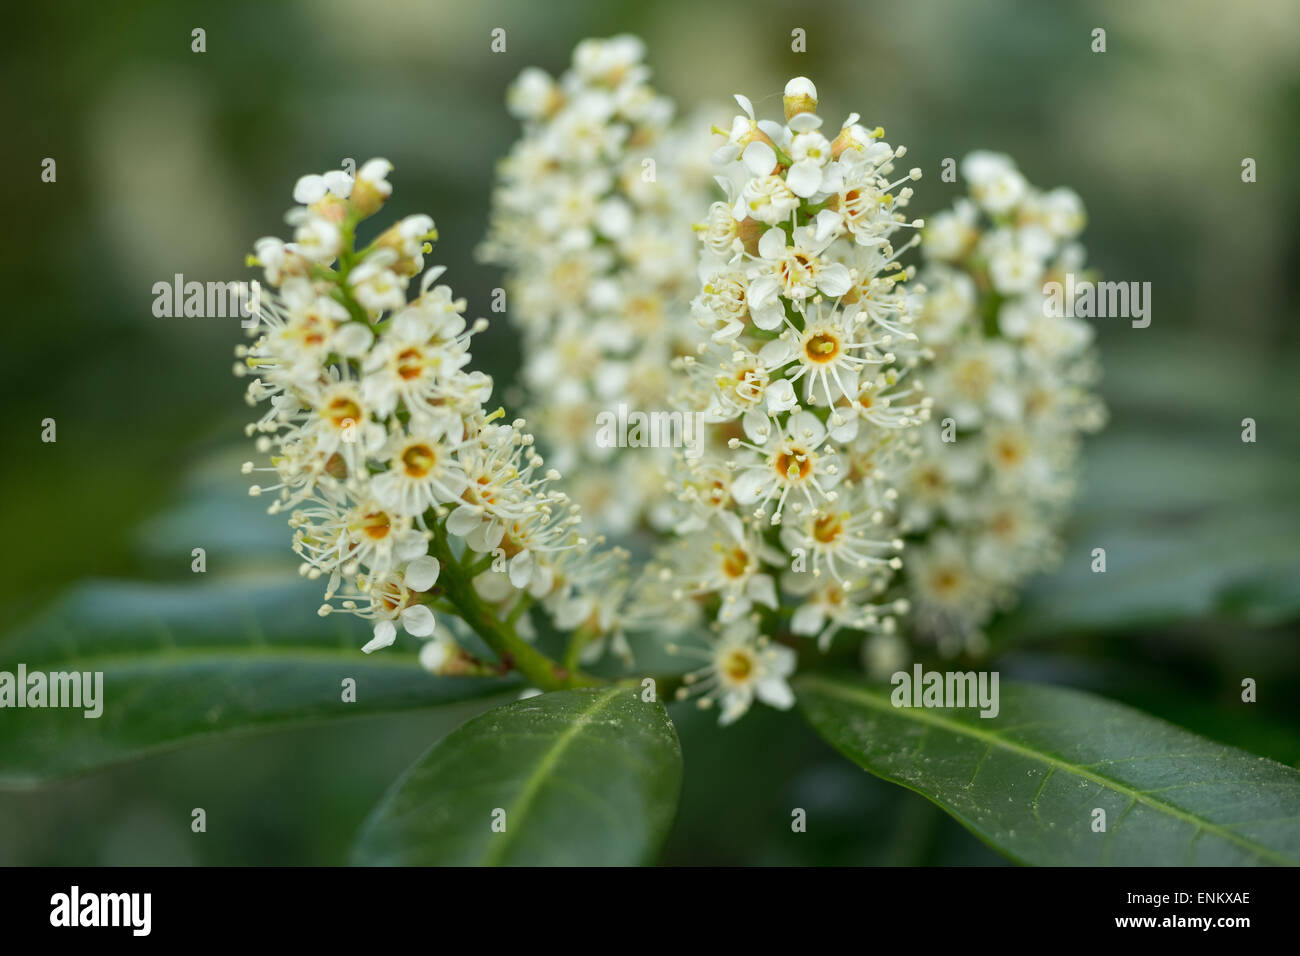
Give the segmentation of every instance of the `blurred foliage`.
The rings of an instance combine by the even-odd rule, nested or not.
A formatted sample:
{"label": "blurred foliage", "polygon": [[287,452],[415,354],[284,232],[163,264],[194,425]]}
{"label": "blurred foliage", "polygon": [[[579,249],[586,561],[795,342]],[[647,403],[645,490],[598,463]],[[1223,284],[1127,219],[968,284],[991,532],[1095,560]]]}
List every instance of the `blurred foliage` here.
{"label": "blurred foliage", "polygon": [[[380,154],[395,162],[396,213],[430,212],[444,237],[432,257],[480,315],[500,277],[471,256],[484,229],[493,165],[517,133],[502,104],[506,84],[528,64],[559,71],[578,38],[628,31],[646,38],[658,84],[684,106],[725,100],[732,91],[775,97],[790,74],[814,78],[830,118],[858,109],[926,171],[914,205],[920,214],[948,206],[962,186],[938,181],[940,159],[985,146],[1010,152],[1037,185],[1071,184],[1089,206],[1089,258],[1111,279],[1153,282],[1153,325],[1140,331],[1115,320],[1099,329],[1112,427],[1090,444],[1064,566],[1039,579],[993,637],[998,664],[1009,675],[1076,685],[1128,702],[1210,737],[1294,765],[1300,758],[1300,654],[1297,650],[1296,376],[1300,189],[1288,170],[1300,140],[1300,8],[1288,0],[1250,0],[1231,16],[1209,0],[1155,6],[1114,0],[1086,5],[941,0],[888,7],[838,0],[797,8],[770,0],[631,2],[232,2],[219,5],[130,1],[113,4],[26,4],[9,10],[0,75],[9,94],[3,190],[17,229],[5,262],[10,321],[0,367],[7,402],[0,451],[6,549],[0,608],[19,627],[82,578],[191,582],[190,548],[207,547],[210,577],[294,564],[284,526],[243,495],[242,385],[230,376],[236,320],[154,318],[152,284],[180,273],[194,280],[246,278],[242,259],[256,237],[278,232],[297,175]],[[429,744],[487,705],[483,702],[200,745],[27,792],[0,793],[0,863],[339,863],[374,801]],[[665,863],[987,863],[997,858],[937,809],[848,765],[793,715],[761,711],[721,733],[709,716],[675,705],[686,768],[682,804]],[[503,394],[519,358],[508,324],[496,320],[474,351]],[[1108,548],[1109,574],[1092,576],[1081,562],[1095,546]],[[809,833],[790,833],[790,807],[809,808]],[[208,809],[209,835],[190,834],[189,810]],[[1240,704],[1240,679],[1260,680],[1259,703]],[[508,53],[490,54],[488,32],[507,28]],[[1258,160],[1259,182],[1240,183],[1242,157]],[[1243,417],[1259,422],[1258,444],[1238,440]],[[1108,52],[1088,51],[1094,26],[1108,29]],[[38,441],[43,418],[58,420],[58,443]],[[58,183],[40,183],[40,161],[57,159]],[[790,52],[792,28],[808,31],[808,53]],[[207,30],[207,53],[190,52],[190,30]]]}

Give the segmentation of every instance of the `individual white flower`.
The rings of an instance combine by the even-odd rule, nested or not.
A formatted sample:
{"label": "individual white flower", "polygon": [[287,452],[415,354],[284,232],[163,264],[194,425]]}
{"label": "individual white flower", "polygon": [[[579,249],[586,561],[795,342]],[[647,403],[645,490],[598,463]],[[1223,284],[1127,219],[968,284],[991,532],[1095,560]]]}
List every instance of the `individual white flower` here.
{"label": "individual white flower", "polygon": [[759,258],[753,271],[757,277],[751,282],[749,297],[756,324],[761,329],[775,328],[783,316],[775,306],[779,296],[791,300],[800,300],[819,292],[834,299],[848,291],[852,283],[851,271],[843,264],[823,257],[835,236],[819,239],[813,227],[803,227],[795,230],[792,243],[787,244],[785,233],[779,229],[770,229],[762,235],[758,248]]}
{"label": "individual white flower", "polygon": [[923,234],[924,249],[927,257],[934,260],[947,261],[960,259],[973,247],[980,234],[976,226],[978,210],[975,204],[968,199],[962,198],[955,203],[952,209],[943,211],[929,218]]}
{"label": "individual white flower", "polygon": [[374,622],[372,638],[361,649],[367,654],[391,646],[396,640],[398,625],[413,637],[427,637],[435,632],[436,620],[433,613],[420,599],[420,591],[408,584],[401,572],[390,572],[384,574],[360,577],[354,596],[345,596],[339,607],[326,603],[318,611],[323,617],[339,609]]}
{"label": "individual white flower", "polygon": [[507,105],[511,113],[520,119],[531,120],[540,119],[558,107],[562,101],[562,95],[553,79],[544,71],[535,67],[525,68],[507,92]]}
{"label": "individual white flower", "polygon": [[426,420],[423,429],[406,434],[396,431],[389,442],[389,469],[370,480],[375,496],[386,506],[403,515],[418,516],[428,510],[459,499],[467,484],[467,479],[455,455],[459,443],[444,430]]}
{"label": "individual white flower", "polygon": [[863,496],[854,495],[855,500],[844,502],[815,514],[810,512],[782,526],[780,542],[789,554],[804,554],[810,576],[817,578],[824,572],[841,584],[852,579],[860,579],[869,573],[901,568],[902,539],[887,532],[885,509]]}
{"label": "individual white flower", "polygon": [[796,655],[791,648],[770,642],[758,635],[753,619],[744,618],[735,622],[723,630],[717,642],[708,652],[708,663],[702,668],[687,675],[687,684],[678,693],[679,698],[696,696],[701,707],[719,706],[719,724],[725,726],[733,723],[747,712],[755,699],[775,708],[785,710],[793,706],[795,698],[787,680],[796,667]]}
{"label": "individual white flower", "polygon": [[342,242],[342,234],[337,224],[328,220],[305,209],[296,209],[288,215],[289,224],[295,226],[294,241],[289,248],[296,254],[312,262],[328,265],[337,258]]}
{"label": "individual white flower", "polygon": [[711,595],[720,598],[719,621],[734,620],[748,613],[755,603],[772,608],[778,606],[774,578],[763,570],[764,561],[773,555],[757,534],[749,530],[731,512],[718,512],[704,530],[681,539],[675,546],[674,565],[669,576],[675,581],[677,600],[687,595]]}
{"label": "individual white flower", "polygon": [[357,300],[364,308],[378,312],[399,309],[406,304],[406,279],[389,268],[396,260],[396,255],[373,254],[348,274],[348,283]]}
{"label": "individual white flower", "polygon": [[878,596],[882,588],[881,582],[863,578],[842,582],[832,578],[818,578],[808,574],[789,573],[783,579],[783,589],[789,594],[802,599],[791,618],[790,629],[793,634],[814,638],[820,650],[827,651],[840,631],[893,633],[897,627],[897,615],[905,614],[909,608],[907,600],[899,599],[885,603],[873,603],[872,599]]}
{"label": "individual white flower", "polygon": [[[315,572],[325,572],[331,574],[325,598],[333,597],[342,575],[355,576],[362,565],[373,573],[387,573],[402,563],[425,557],[428,546],[424,534],[414,529],[410,517],[390,512],[372,498],[349,502],[332,497],[315,498],[294,510],[289,523],[295,529],[293,548]],[[427,590],[427,586],[414,589]]]}
{"label": "individual white flower", "polygon": [[[799,198],[780,175],[768,174],[748,180],[737,198],[732,215],[739,220],[751,219],[764,224],[773,225],[786,221],[799,206]],[[774,165],[775,158],[770,147],[761,142],[754,142],[747,148],[746,155],[750,157],[747,166],[764,165],[770,153]]]}
{"label": "individual white flower", "polygon": [[796,496],[791,506],[795,514],[801,514],[805,507],[814,510],[835,500],[834,488],[842,476],[834,448],[826,443],[829,434],[820,419],[808,411],[796,410],[782,426],[774,427],[766,413],[749,412],[744,420],[748,442],[735,438],[731,440],[732,448],[747,448],[753,455],[741,459],[731,490],[736,501],[742,505],[757,505],[753,515],[760,519],[767,516],[767,507],[775,498],[776,504],[771,516],[771,524],[779,524],[788,498],[793,492]]}
{"label": "individual white flower", "polygon": [[801,330],[793,326],[782,336],[793,345],[792,356],[795,368],[786,377],[793,384],[803,382],[803,403],[813,405],[822,403],[831,407],[842,399],[857,399],[859,376],[872,374],[876,368],[892,363],[895,355],[878,347],[857,304],[841,308],[826,308],[819,302],[804,311]]}
{"label": "individual white flower", "polygon": [[830,142],[818,132],[810,131],[793,136],[790,153],[794,161],[787,174],[787,183],[792,192],[802,198],[810,198],[822,191],[826,168],[832,159]]}
{"label": "individual white flower", "polygon": [[963,178],[971,183],[971,195],[984,210],[995,216],[1009,212],[1023,199],[1028,190],[1028,184],[1008,156],[986,151],[977,151],[970,154],[962,161],[961,168]]}

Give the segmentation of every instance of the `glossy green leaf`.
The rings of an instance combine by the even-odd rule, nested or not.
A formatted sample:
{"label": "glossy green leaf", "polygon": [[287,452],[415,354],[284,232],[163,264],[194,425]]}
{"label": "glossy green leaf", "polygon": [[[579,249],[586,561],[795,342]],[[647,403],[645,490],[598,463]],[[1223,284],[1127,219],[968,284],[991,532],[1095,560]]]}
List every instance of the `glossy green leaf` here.
{"label": "glossy green leaf", "polygon": [[[413,638],[369,656],[360,652],[367,628],[351,617],[318,618],[319,584],[294,578],[276,580],[260,575],[251,579],[221,578],[194,584],[92,583],[79,586],[0,642],[0,671],[16,674],[19,663],[29,672],[102,672],[102,715],[87,718],[84,708],[0,708],[0,785],[25,785],[106,765],[198,738],[424,708],[510,689],[511,683],[489,679],[435,678],[419,667]],[[356,681],[355,702],[344,701],[343,680]]]}
{"label": "glossy green leaf", "polygon": [[554,692],[502,706],[466,723],[430,749],[394,786],[368,819],[354,852],[355,862],[368,865],[632,865],[652,862],[673,821],[681,783],[682,759],[676,732],[662,704],[642,702],[639,690],[627,686]]}
{"label": "glossy green leaf", "polygon": [[[1246,752],[1212,742],[1114,702],[1073,690],[1030,684],[1001,684],[998,716],[982,719],[977,709],[894,707],[889,686],[869,685],[855,679],[809,675],[797,680],[798,703],[814,728],[837,749],[870,772],[922,794],[1012,860],[1041,865],[1201,865],[1300,864],[1300,772]],[[1105,811],[1105,832],[1094,831],[1097,809]]]}

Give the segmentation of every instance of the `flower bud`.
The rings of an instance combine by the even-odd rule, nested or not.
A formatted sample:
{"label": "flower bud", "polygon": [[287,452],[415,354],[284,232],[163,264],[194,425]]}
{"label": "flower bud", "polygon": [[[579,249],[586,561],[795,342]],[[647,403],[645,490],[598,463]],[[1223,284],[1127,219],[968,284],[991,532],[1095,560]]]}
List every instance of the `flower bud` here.
{"label": "flower bud", "polygon": [[380,209],[392,191],[392,187],[387,181],[387,176],[393,169],[392,164],[380,157],[366,162],[357,173],[357,178],[351,196],[352,205],[362,217],[370,216]]}
{"label": "flower bud", "polygon": [[813,83],[805,77],[797,77],[790,80],[785,86],[783,101],[785,118],[788,121],[800,113],[815,113],[818,105],[817,92]]}

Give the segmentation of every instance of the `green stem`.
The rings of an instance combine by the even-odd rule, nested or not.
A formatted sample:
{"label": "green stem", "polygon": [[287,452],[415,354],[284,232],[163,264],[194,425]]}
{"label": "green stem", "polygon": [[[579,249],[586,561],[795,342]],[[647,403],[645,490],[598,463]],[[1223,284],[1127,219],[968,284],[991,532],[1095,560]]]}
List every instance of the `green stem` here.
{"label": "green stem", "polygon": [[516,631],[512,621],[502,621],[478,594],[473,585],[473,578],[452,551],[444,528],[436,521],[430,523],[434,533],[430,552],[439,560],[441,567],[439,582],[448,601],[455,606],[461,617],[494,652],[505,669],[516,669],[532,683],[544,691],[599,685],[601,681],[574,668],[567,668],[552,660],[522,639]]}
{"label": "green stem", "polygon": [[563,666],[567,669],[576,671],[579,666],[581,651],[590,639],[591,635],[586,627],[578,627],[570,636],[566,646],[563,658]]}

